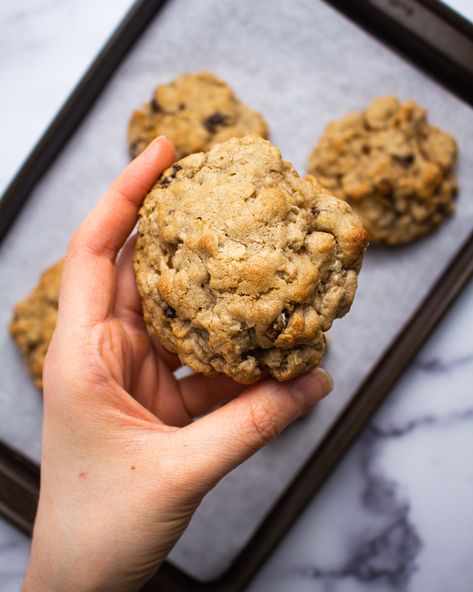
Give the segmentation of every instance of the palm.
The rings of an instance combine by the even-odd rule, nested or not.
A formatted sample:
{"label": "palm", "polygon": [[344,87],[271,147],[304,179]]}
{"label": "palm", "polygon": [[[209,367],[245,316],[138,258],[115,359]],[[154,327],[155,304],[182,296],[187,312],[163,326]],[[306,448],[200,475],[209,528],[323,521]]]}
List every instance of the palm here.
{"label": "palm", "polygon": [[112,345],[111,350],[116,352],[115,357],[111,362],[122,369],[120,386],[135,398],[141,405],[167,424],[180,426],[187,424],[192,420],[185,407],[180,392],[179,383],[172,371],[180,365],[177,359],[173,360],[174,356],[165,352],[148,334],[141,318],[122,320],[116,318],[109,321],[109,326],[106,330]]}

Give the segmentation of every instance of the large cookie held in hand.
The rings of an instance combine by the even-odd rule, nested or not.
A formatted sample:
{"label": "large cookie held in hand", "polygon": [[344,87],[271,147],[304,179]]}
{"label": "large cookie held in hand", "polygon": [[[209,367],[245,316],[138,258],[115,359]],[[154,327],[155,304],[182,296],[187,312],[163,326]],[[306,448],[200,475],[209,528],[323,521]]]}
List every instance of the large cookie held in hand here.
{"label": "large cookie held in hand", "polygon": [[254,135],[215,145],[208,153],[199,153],[186,157],[164,172],[142,205],[134,264],[146,324],[167,350],[177,353],[183,363],[204,374],[225,373],[240,383],[252,383],[266,373],[283,382],[311,369],[320,363],[325,347],[324,333],[335,318],[343,316],[350,308],[357,284],[357,278],[366,244],[366,232],[348,204],[331,195],[312,177],[300,178],[290,163],[283,161],[279,150],[269,142]]}

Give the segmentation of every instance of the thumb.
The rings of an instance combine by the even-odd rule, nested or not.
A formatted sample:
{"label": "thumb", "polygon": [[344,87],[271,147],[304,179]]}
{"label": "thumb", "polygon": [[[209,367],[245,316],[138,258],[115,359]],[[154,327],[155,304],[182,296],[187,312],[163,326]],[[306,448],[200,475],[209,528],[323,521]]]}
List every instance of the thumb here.
{"label": "thumb", "polygon": [[191,476],[208,489],[215,485],[221,478],[277,436],[292,422],[306,412],[332,390],[333,385],[331,377],[324,369],[317,368],[311,372],[288,382],[279,383],[273,379],[265,380],[244,390],[241,395],[224,406],[180,430],[180,435],[186,438],[187,446],[193,450]]}

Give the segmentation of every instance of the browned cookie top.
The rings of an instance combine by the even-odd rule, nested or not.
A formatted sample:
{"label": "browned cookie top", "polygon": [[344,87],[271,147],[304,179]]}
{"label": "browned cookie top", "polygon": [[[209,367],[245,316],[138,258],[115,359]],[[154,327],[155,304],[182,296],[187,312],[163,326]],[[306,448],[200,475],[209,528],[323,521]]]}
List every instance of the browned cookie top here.
{"label": "browned cookie top", "polygon": [[452,136],[427,122],[426,111],[413,101],[402,103],[392,96],[375,99],[362,113],[353,113],[328,125],[309,159],[309,172],[316,175],[324,186],[350,203],[365,225],[371,242],[385,242],[392,245],[406,243],[434,229],[455,209],[453,201],[457,188],[453,170],[456,162],[457,150],[456,142]]}
{"label": "browned cookie top", "polygon": [[43,386],[42,379],[44,361],[56,324],[61,277],[63,266],[62,259],[42,273],[38,284],[32,291],[27,298],[21,301],[15,306],[14,313],[9,329],[10,333],[24,357],[28,370],[32,376],[36,387],[41,390]]}
{"label": "browned cookie top", "polygon": [[166,170],[145,200],[141,213],[134,265],[146,323],[150,331],[157,335],[166,349],[179,355],[181,361],[197,371],[207,374],[222,372],[242,383],[252,383],[268,372],[279,380],[286,380],[311,369],[321,361],[325,346],[323,332],[328,330],[335,318],[343,316],[349,309],[353,299],[366,242],[366,232],[347,204],[331,195],[312,177],[300,178],[290,163],[283,161],[279,150],[269,142],[255,135],[215,145],[209,152],[188,156]]}
{"label": "browned cookie top", "polygon": [[237,99],[232,90],[225,82],[208,71],[192,74],[184,74],[169,83],[160,85],[155,89],[151,101],[133,113],[129,124],[128,135],[131,157],[137,156],[156,136],[164,135],[174,143],[179,158],[195,152],[206,151],[215,144],[233,137],[240,137],[253,133],[265,137],[269,136],[267,125],[261,114],[251,109]]}

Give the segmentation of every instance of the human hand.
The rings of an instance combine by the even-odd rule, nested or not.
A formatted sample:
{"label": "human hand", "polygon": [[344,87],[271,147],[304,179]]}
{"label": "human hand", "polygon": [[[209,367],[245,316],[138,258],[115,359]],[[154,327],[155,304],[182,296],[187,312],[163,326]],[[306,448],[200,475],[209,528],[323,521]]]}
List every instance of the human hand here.
{"label": "human hand", "polygon": [[320,369],[283,385],[269,379],[246,388],[223,376],[207,378],[197,374],[177,380],[172,372],[180,366],[178,358],[164,351],[146,332],[132,268],[133,239],[120,251],[137,220],[139,206],[161,172],[175,160],[174,148],[166,139],[158,138],[118,177],[74,235],[70,242],[64,268],[57,326],[46,360],[44,375],[44,420],[40,499],[24,588],[26,592],[85,591],[115,592],[136,590],[153,574],[178,539],[203,497],[223,476],[279,434],[290,423],[318,402],[330,389],[330,377]]}

